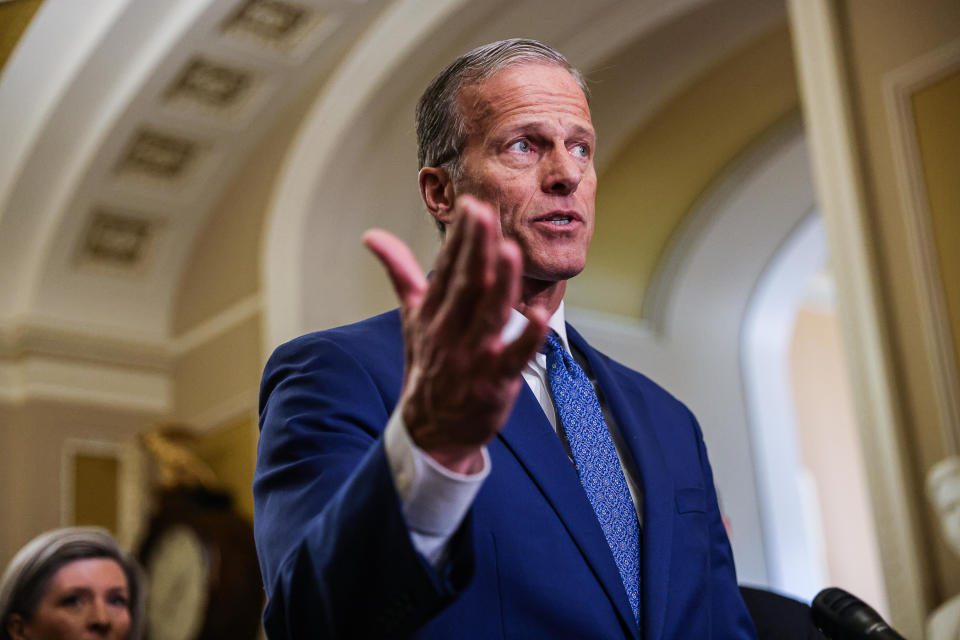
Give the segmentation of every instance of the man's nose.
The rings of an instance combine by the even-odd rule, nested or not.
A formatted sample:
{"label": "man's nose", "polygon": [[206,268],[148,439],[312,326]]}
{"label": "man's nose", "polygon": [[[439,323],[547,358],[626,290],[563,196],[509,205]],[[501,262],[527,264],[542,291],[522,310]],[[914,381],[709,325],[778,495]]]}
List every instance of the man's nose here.
{"label": "man's nose", "polygon": [[545,192],[561,195],[568,195],[575,192],[583,176],[584,170],[578,161],[569,152],[564,146],[558,146],[550,151],[547,157],[547,164],[542,187]]}

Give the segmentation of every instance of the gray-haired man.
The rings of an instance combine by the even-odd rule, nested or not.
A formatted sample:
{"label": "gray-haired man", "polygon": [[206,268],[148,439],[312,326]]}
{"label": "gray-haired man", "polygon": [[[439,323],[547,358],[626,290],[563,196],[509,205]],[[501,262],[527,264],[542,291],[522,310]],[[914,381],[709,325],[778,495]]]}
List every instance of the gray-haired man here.
{"label": "gray-haired man", "polygon": [[532,40],[509,40],[480,47],[456,60],[428,87],[418,107],[419,185],[425,205],[446,235],[429,282],[404,244],[385,231],[369,231],[364,241],[383,263],[400,299],[400,310],[337,329],[305,336],[279,348],[266,367],[261,394],[261,440],[255,485],[257,542],[269,601],[265,619],[271,637],[547,638],[752,638],[754,633],[739,594],[699,426],[686,408],[649,380],[594,351],[564,320],[565,281],[583,270],[594,223],[596,141],[582,78],[558,52]]}

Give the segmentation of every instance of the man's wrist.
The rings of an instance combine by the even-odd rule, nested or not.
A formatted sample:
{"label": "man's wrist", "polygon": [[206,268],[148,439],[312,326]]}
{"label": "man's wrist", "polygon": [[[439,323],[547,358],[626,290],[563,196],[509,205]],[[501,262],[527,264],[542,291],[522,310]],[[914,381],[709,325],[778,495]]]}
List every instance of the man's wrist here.
{"label": "man's wrist", "polygon": [[[396,411],[403,423],[410,441],[433,461],[453,473],[464,475],[470,475],[480,472],[485,466],[483,453],[485,445],[471,445],[453,444],[433,425],[428,424],[429,420],[425,419],[423,409],[419,411],[415,401],[405,397]],[[424,434],[428,434],[427,441],[424,441]]]}
{"label": "man's wrist", "polygon": [[447,449],[423,450],[434,462],[455,473],[463,475],[473,475],[483,471],[485,464],[483,453],[483,446],[466,449]]}

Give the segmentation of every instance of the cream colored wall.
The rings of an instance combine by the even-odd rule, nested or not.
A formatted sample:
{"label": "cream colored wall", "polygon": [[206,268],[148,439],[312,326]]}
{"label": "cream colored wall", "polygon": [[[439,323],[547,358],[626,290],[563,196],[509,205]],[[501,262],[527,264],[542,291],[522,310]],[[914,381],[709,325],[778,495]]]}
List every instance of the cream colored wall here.
{"label": "cream colored wall", "polygon": [[[896,374],[903,414],[903,443],[913,468],[911,493],[918,505],[927,504],[921,490],[923,473],[946,453],[939,429],[936,399],[922,330],[924,314],[930,312],[918,304],[907,239],[907,228],[898,187],[893,147],[884,98],[884,82],[892,72],[960,37],[960,4],[953,0],[926,0],[908,3],[888,1],[849,0],[839,3],[840,33],[846,50],[853,103],[853,117],[857,123],[866,194],[879,269],[878,276],[896,362]],[[926,553],[931,575],[925,588],[934,604],[960,591],[960,562],[939,542],[931,512],[926,508],[923,526],[924,544],[921,552]],[[932,117],[936,122],[922,125],[938,129],[956,127],[956,119],[934,109],[922,118]],[[928,177],[939,175],[939,160],[931,153],[925,160],[935,164],[923,167]],[[945,282],[955,279],[955,271],[940,274]],[[955,214],[950,227],[957,238]],[[955,315],[951,323],[956,328],[958,320]]]}
{"label": "cream colored wall", "polygon": [[797,437],[805,467],[810,470],[815,480],[824,540],[829,583],[854,593],[880,611],[886,610],[886,594],[880,569],[873,514],[870,510],[869,496],[849,382],[838,323],[835,315],[815,309],[801,309],[797,316],[790,356]]}
{"label": "cream colored wall", "polygon": [[[35,403],[24,406],[0,405],[0,479],[3,483],[0,493],[0,512],[2,519],[0,530],[0,566],[5,565],[19,547],[41,532],[58,526],[74,524],[72,520],[61,520],[63,491],[70,485],[63,474],[62,462],[65,448],[78,441],[95,445],[130,445],[136,433],[157,420],[158,416],[116,408],[109,408],[60,403]],[[95,495],[87,495],[87,502],[101,500],[117,503],[116,485],[108,481]],[[125,514],[117,512],[117,517],[122,519]]]}
{"label": "cream colored wall", "polygon": [[951,324],[956,361],[960,367],[960,178],[960,77],[960,70],[915,93],[912,100],[920,157],[924,170],[925,183],[940,270]]}
{"label": "cream colored wall", "polygon": [[[597,225],[586,270],[569,284],[567,301],[573,305],[640,319],[644,294],[670,237],[703,191],[742,150],[798,105],[790,41],[786,28],[778,28],[721,61],[660,108],[633,136],[618,145],[620,149],[600,177],[597,204]],[[601,140],[599,144],[617,144],[617,140]],[[597,82],[603,82],[603,70],[597,72]]]}
{"label": "cream colored wall", "polygon": [[209,428],[231,419],[237,414],[256,407],[256,396],[261,368],[260,343],[260,320],[255,316],[240,323],[181,356],[174,367],[174,401],[176,409],[176,420],[194,427]]}
{"label": "cream colored wall", "polygon": [[239,514],[252,522],[253,516],[253,498],[251,489],[256,458],[256,447],[259,433],[257,425],[257,416],[255,411],[249,411],[211,431],[200,434],[195,446],[195,451],[215,472],[218,478],[230,491],[233,496],[235,508]]}

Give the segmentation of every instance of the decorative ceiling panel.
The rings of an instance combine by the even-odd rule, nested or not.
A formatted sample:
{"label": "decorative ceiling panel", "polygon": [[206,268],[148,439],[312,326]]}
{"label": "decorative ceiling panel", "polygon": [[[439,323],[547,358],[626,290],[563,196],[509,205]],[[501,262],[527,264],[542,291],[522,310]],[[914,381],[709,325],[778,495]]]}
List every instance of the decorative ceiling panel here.
{"label": "decorative ceiling panel", "polygon": [[343,17],[300,4],[283,0],[247,0],[222,23],[222,33],[228,38],[254,51],[281,53],[299,60],[307,55],[341,23]]}
{"label": "decorative ceiling panel", "polygon": [[310,13],[307,8],[279,0],[247,0],[225,25],[226,30],[234,29],[252,34],[260,38],[271,41],[280,42],[293,36],[297,32],[298,28],[302,29]]}
{"label": "decorative ceiling panel", "polygon": [[98,208],[92,212],[80,251],[80,262],[84,264],[94,264],[128,270],[140,268],[144,263],[153,239],[156,223],[150,220],[114,210]]}
{"label": "decorative ceiling panel", "polygon": [[134,134],[133,140],[122,157],[116,168],[117,173],[132,173],[145,174],[155,179],[170,180],[181,178],[186,172],[198,153],[198,144],[190,139],[150,129],[141,129]]}
{"label": "decorative ceiling panel", "polygon": [[174,103],[189,103],[218,110],[230,108],[242,101],[249,93],[254,81],[252,73],[234,66],[214,62],[198,55],[189,61],[165,93],[165,100]]}

